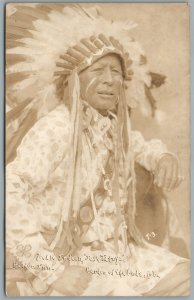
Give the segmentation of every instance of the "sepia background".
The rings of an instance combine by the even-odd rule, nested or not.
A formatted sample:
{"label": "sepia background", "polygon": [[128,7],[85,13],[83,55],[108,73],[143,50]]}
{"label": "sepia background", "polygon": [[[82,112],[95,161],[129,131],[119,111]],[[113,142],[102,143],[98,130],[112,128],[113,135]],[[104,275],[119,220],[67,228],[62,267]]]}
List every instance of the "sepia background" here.
{"label": "sepia background", "polygon": [[[146,54],[151,72],[161,73],[166,76],[166,83],[157,89],[153,89],[152,92],[157,102],[158,109],[164,112],[165,116],[162,122],[160,123],[153,119],[143,116],[140,112],[138,108],[134,109],[132,115],[132,124],[133,128],[141,131],[146,139],[155,138],[159,138],[168,145],[168,150],[178,155],[185,179],[181,186],[174,191],[168,194],[168,200],[172,203],[181,225],[187,243],[189,246],[190,228],[190,169],[189,146],[189,124],[190,120],[189,103],[189,34],[188,5],[184,4],[138,4],[126,3],[120,4],[98,4],[104,17],[118,20],[121,19],[133,21],[139,25],[131,31],[131,36],[140,42]],[[87,7],[95,4],[83,4]]]}
{"label": "sepia background", "polygon": [[159,124],[153,119],[147,118],[141,114],[138,108],[133,110],[132,119],[133,128],[141,131],[146,139],[155,138],[160,138],[163,142],[167,144],[169,150],[176,154],[179,158],[185,179],[181,186],[177,190],[167,194],[168,200],[172,203],[184,234],[186,242],[190,247],[190,152],[189,154],[190,135],[189,124],[190,126],[189,71],[189,33],[188,6],[185,4],[133,4],[107,4],[97,4],[102,7],[103,15],[108,18],[121,19],[128,19],[134,21],[140,25],[132,31],[132,36],[141,43],[145,51],[151,71],[167,76],[166,83],[159,88],[152,90],[152,92],[157,101],[158,109],[165,113],[165,119]]}
{"label": "sepia background", "polygon": [[158,109],[165,113],[165,119],[159,125],[155,120],[144,117],[139,111],[138,108],[133,111],[132,118],[132,122],[133,128],[141,130],[145,138],[161,138],[167,145],[169,150],[178,155],[185,179],[181,186],[172,192],[168,193],[168,200],[172,203],[184,234],[188,247],[190,242],[190,155],[189,151],[190,143],[190,133],[189,126],[190,122],[189,97],[189,64],[189,25],[188,12],[189,8],[187,4],[142,4],[129,4],[113,4],[106,9],[106,4],[102,4],[103,16],[132,20],[139,25],[131,31],[133,37],[140,42],[146,54],[151,71],[165,75],[167,76],[166,83],[159,88],[152,91],[157,101]]}

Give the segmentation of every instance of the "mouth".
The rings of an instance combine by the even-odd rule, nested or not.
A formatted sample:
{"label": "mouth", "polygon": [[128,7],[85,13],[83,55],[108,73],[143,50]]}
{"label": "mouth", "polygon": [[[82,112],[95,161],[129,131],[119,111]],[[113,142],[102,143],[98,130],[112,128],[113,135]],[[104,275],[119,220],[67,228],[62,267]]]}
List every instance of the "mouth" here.
{"label": "mouth", "polygon": [[114,93],[111,91],[99,91],[98,94],[104,96],[114,96]]}

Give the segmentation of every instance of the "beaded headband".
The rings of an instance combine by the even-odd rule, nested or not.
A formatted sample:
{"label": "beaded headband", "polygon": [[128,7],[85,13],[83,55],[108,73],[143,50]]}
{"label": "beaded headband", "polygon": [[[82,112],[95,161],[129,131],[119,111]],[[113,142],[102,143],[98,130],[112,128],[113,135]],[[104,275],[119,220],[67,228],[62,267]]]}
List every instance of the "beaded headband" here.
{"label": "beaded headband", "polygon": [[60,55],[60,60],[55,64],[59,69],[53,73],[57,78],[55,81],[57,89],[57,94],[59,98],[62,98],[64,87],[67,83],[68,78],[72,71],[76,68],[78,74],[90,66],[100,58],[109,54],[115,54],[119,56],[121,60],[121,64],[123,72],[123,76],[125,80],[131,80],[131,75],[132,77],[133,72],[130,68],[132,64],[132,60],[130,58],[129,53],[124,51],[124,48],[118,40],[113,37],[107,37],[103,34],[99,34],[97,37],[93,36],[87,39],[81,39],[78,44],[68,49],[64,55]]}

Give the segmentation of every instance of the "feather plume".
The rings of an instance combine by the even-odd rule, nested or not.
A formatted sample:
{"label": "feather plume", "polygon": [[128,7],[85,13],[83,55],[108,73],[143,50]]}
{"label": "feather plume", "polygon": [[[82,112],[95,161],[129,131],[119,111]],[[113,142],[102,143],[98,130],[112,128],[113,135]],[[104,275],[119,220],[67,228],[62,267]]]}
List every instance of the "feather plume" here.
{"label": "feather plume", "polygon": [[[35,91],[42,90],[46,91],[56,81],[56,76],[62,71],[65,77],[68,73],[67,70],[71,69],[71,65],[77,64],[77,61],[83,59],[84,55],[89,55],[90,52],[95,53],[96,48],[102,48],[103,43],[110,44],[110,41],[106,37],[112,36],[112,42],[117,48],[124,49],[127,60],[126,64],[130,69],[130,78],[133,74],[134,83],[136,86],[135,90],[141,89],[143,82],[149,87],[151,82],[148,65],[146,64],[141,65],[141,58],[145,55],[139,43],[130,38],[130,31],[138,25],[130,21],[111,21],[103,18],[103,14],[98,7],[86,7],[80,4],[8,4],[6,7],[7,12],[6,49],[7,86],[16,94],[12,96],[16,103],[25,100],[23,96],[19,98],[22,93],[18,90],[24,86],[27,91],[28,85],[32,92],[34,86]],[[99,39],[90,44],[89,39],[93,36],[99,36]],[[71,48],[70,52],[74,55],[67,57],[67,50]],[[130,97],[136,97],[131,90]],[[69,67],[65,67],[65,63],[69,61]],[[32,95],[37,96],[34,91]],[[52,98],[58,94],[54,93]],[[25,91],[26,98],[28,93]],[[61,61],[64,56],[64,62]],[[64,65],[58,65],[64,63]]]}

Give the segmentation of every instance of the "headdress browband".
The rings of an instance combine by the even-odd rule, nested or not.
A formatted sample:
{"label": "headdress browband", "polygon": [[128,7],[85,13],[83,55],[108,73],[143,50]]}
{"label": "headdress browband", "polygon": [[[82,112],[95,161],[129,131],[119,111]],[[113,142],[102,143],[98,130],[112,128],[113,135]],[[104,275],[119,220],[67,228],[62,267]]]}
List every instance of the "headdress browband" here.
{"label": "headdress browband", "polygon": [[107,37],[102,34],[97,35],[99,36],[92,36],[87,39],[81,39],[78,44],[68,49],[64,55],[60,55],[61,60],[56,63],[56,66],[59,68],[53,73],[57,77],[55,81],[56,85],[56,90],[59,98],[63,98],[63,91],[66,84],[69,76],[76,67],[78,74],[100,58],[106,55],[111,53],[116,54],[121,58],[121,62],[123,71],[123,75],[125,80],[131,80],[131,76],[134,72],[130,69],[132,62],[129,56],[129,53],[125,52],[123,47],[118,40],[113,37]]}

